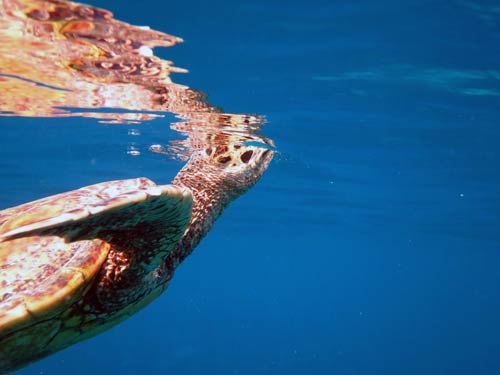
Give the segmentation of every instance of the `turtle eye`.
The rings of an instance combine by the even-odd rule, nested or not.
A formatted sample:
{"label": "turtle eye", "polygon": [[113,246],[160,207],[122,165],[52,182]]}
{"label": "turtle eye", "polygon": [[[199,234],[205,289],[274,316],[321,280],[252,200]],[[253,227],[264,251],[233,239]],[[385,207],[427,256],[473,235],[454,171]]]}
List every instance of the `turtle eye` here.
{"label": "turtle eye", "polygon": [[246,164],[247,163],[248,163],[251,158],[253,154],[253,151],[251,150],[249,150],[245,152],[240,156],[241,161]]}

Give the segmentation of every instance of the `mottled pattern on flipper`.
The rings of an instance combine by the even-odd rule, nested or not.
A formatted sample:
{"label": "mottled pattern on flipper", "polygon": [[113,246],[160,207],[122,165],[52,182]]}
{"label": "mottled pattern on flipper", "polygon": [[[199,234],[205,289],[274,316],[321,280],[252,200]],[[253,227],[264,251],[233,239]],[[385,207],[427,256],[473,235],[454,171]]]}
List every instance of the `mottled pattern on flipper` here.
{"label": "mottled pattern on flipper", "polygon": [[[153,182],[145,178],[111,181],[86,187],[67,193],[59,194],[0,212],[0,241],[6,239],[29,235],[30,233],[47,235],[53,233],[67,237],[71,239],[96,236],[96,233],[104,228],[108,230],[125,228],[135,226],[147,216],[135,215],[126,216],[122,211],[131,205],[141,203],[140,207],[145,211],[149,211],[150,220],[154,219],[155,210],[154,205],[159,203],[155,197],[168,196],[172,199],[184,199],[189,195],[189,191],[182,191],[172,186],[158,186]],[[88,225],[82,225],[83,220],[88,220]],[[71,223],[78,221],[78,225],[71,226]],[[118,220],[112,215],[119,215]],[[106,215],[98,216],[105,211]],[[165,202],[159,202],[160,206]]]}
{"label": "mottled pattern on flipper", "polygon": [[0,243],[0,273],[2,277],[0,284],[0,328],[3,335],[30,325],[38,321],[49,318],[63,311],[81,296],[84,288],[99,270],[107,256],[110,246],[106,242],[96,239],[89,241],[80,241],[68,244],[61,237],[49,236],[40,237],[36,236],[31,236]]}
{"label": "mottled pattern on flipper", "polygon": [[[135,259],[147,259],[151,262],[164,258],[183,234],[191,216],[191,196],[188,191],[171,186],[158,186],[146,179],[132,179],[98,184],[50,197],[0,212],[2,218],[0,250],[0,270],[3,277],[0,283],[0,327],[3,335],[42,319],[55,315],[66,308],[79,297],[83,287],[89,284],[97,272],[110,267],[108,263],[113,261],[117,255],[107,256],[110,249],[116,253],[122,249],[116,246],[123,234],[128,234],[128,246],[142,248],[142,253],[137,255]],[[151,244],[149,246],[140,246],[137,241]],[[154,247],[155,254],[150,253],[149,247]],[[129,259],[128,268],[134,263]]]}
{"label": "mottled pattern on flipper", "polygon": [[149,188],[151,193],[156,194],[156,184],[145,178],[128,180],[114,181],[89,186],[67,193],[58,194],[6,210],[0,212],[0,240],[10,237],[48,229],[60,224],[83,219],[91,215],[120,206],[126,203],[138,202],[144,199]]}

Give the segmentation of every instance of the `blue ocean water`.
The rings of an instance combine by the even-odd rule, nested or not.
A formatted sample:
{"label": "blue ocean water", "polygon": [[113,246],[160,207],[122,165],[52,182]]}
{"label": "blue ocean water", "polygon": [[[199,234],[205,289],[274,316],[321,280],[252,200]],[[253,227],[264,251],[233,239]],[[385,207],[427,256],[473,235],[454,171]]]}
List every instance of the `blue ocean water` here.
{"label": "blue ocean water", "polygon": [[[182,36],[186,43],[154,53],[190,70],[189,74],[175,76],[175,81],[208,93],[210,102],[229,112],[263,114],[268,119],[262,133],[274,140],[279,151],[260,183],[232,204],[194,253],[179,267],[168,291],[154,303],[114,329],[22,369],[18,374],[159,373],[184,374],[500,374],[500,235],[498,230],[500,206],[500,127],[500,7],[493,1],[311,1],[200,1],[168,2],[152,0],[142,1],[93,1],[92,5],[112,10],[117,19]],[[168,128],[173,117],[137,125],[102,125],[94,119],[33,119],[0,117],[0,209],[100,181],[146,176],[160,183],[168,183],[183,163],[145,150],[137,158],[126,153],[131,144],[142,150],[152,143],[165,143],[178,136]],[[140,129],[141,137],[131,136],[130,129]]]}

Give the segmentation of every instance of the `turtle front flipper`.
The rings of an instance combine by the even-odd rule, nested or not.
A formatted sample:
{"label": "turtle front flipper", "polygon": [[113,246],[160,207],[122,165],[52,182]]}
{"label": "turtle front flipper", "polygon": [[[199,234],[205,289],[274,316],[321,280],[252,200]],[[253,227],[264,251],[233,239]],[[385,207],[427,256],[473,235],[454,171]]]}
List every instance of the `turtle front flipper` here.
{"label": "turtle front flipper", "polygon": [[[0,212],[0,241],[4,241],[32,235],[54,235],[66,238],[69,242],[77,239],[103,237],[107,233],[126,230],[147,223],[154,223],[159,219],[164,222],[164,217],[159,217],[166,211],[177,211],[184,213],[183,218],[190,215],[191,196],[189,191],[170,185],[159,186],[147,178],[138,178],[127,180],[109,181],[85,187],[72,191],[52,196],[5,210]],[[177,223],[182,226],[182,218],[176,218]]]}
{"label": "turtle front flipper", "polygon": [[142,284],[135,284],[138,277],[147,277],[181,238],[190,220],[192,197],[187,190],[170,185],[158,186],[146,178],[120,181],[106,182],[39,200],[0,212],[0,373],[14,369],[96,333],[103,320],[107,328],[120,320],[120,309],[132,304],[149,292]]}

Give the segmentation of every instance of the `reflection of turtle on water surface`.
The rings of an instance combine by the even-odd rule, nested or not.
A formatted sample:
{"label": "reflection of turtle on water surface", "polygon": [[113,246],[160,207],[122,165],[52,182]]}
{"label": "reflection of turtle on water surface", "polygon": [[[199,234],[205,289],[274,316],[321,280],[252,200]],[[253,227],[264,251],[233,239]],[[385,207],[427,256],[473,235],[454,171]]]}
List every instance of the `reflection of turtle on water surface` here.
{"label": "reflection of turtle on water surface", "polygon": [[0,372],[9,371],[96,334],[116,324],[146,305],[166,288],[175,268],[193,249],[208,231],[225,206],[255,183],[267,167],[272,157],[272,151],[252,146],[234,146],[197,151],[178,174],[171,185],[158,186],[146,178],[106,182],[50,197],[9,209],[0,212]]}
{"label": "reflection of turtle on water surface", "polygon": [[[0,47],[18,45],[12,54],[0,54],[0,86],[5,94],[0,97],[0,115],[41,116],[65,116],[71,114],[59,108],[125,108],[131,103],[136,111],[173,111],[184,121],[171,126],[189,137],[183,144],[189,156],[188,162],[169,185],[159,186],[145,178],[101,183],[0,211],[0,374],[8,372],[106,330],[145,306],[165,290],[177,266],[196,246],[228,204],[251,187],[263,174],[272,159],[273,151],[257,145],[270,142],[254,133],[261,122],[257,117],[221,114],[188,88],[171,83],[168,78],[170,65],[157,58],[139,54],[141,41],[151,47],[166,38],[159,33],[134,27],[111,19],[111,14],[86,6],[58,0],[0,0],[0,15]],[[111,118],[119,123],[130,119],[131,112],[106,114],[102,111],[86,112],[88,117]],[[148,119],[150,115],[139,112],[132,119]],[[47,84],[51,83],[65,90],[55,90]],[[44,83],[34,90],[34,82]]]}

